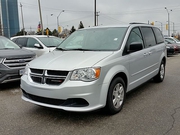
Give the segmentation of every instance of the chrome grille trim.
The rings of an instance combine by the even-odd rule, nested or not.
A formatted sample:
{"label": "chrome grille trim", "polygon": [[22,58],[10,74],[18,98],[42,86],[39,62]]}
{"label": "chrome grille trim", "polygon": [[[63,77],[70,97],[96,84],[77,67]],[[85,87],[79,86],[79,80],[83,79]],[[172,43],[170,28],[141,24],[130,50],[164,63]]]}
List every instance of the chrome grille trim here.
{"label": "chrome grille trim", "polygon": [[34,59],[35,58],[30,56],[28,57],[23,57],[25,58],[20,57],[12,58],[5,58],[3,62],[3,66],[4,65],[9,68],[11,69],[24,68],[25,68],[26,64],[30,62],[30,61]]}
{"label": "chrome grille trim", "polygon": [[[31,78],[33,82],[41,84],[54,85],[61,85],[64,81],[66,78],[68,74],[68,71],[58,71],[48,70],[34,69],[30,68],[30,78]],[[56,73],[58,74],[55,74]]]}

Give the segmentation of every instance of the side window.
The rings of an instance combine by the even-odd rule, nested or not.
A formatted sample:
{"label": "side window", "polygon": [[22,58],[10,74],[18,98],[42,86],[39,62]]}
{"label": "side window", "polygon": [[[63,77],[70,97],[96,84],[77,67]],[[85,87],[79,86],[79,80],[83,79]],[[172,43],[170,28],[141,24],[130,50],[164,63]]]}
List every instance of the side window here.
{"label": "side window", "polygon": [[144,45],[142,36],[140,31],[139,28],[136,28],[132,29],[132,30],[129,35],[126,45],[125,49],[124,50],[123,55],[127,54],[129,52],[127,52],[129,48],[129,45],[134,43],[135,44],[139,43],[143,45]]}
{"label": "side window", "polygon": [[36,39],[32,38],[28,38],[27,43],[27,47],[31,48],[35,48],[34,45],[35,44],[39,44],[39,43]]}
{"label": "side window", "polygon": [[162,35],[161,31],[157,28],[153,28],[156,38],[157,42],[157,44],[163,43],[164,41],[163,35]]}
{"label": "side window", "polygon": [[18,38],[16,41],[17,44],[23,46],[21,47],[26,47],[27,38]]}
{"label": "side window", "polygon": [[156,42],[155,37],[153,31],[151,27],[142,27],[142,32],[144,36],[146,43],[146,48],[156,45]]}

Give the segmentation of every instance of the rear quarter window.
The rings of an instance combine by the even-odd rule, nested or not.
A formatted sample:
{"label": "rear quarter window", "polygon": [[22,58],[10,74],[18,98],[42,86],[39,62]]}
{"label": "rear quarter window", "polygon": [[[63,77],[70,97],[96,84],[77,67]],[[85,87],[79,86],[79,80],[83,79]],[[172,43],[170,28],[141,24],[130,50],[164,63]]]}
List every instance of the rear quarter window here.
{"label": "rear quarter window", "polygon": [[146,45],[145,44],[146,48],[156,45],[156,41],[154,33],[151,27],[141,27],[142,33],[143,33]]}
{"label": "rear quarter window", "polygon": [[155,35],[157,43],[158,44],[165,42],[164,41],[164,39],[161,31],[157,28],[153,28]]}
{"label": "rear quarter window", "polygon": [[17,44],[22,46],[25,47],[26,47],[27,39],[28,38],[17,38],[16,41]]}

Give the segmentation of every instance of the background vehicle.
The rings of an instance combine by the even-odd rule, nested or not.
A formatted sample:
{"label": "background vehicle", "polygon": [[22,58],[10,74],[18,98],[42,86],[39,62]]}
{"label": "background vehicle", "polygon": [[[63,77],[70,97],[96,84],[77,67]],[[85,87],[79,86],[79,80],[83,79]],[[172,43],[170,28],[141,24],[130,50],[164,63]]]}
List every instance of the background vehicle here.
{"label": "background vehicle", "polygon": [[27,35],[23,36],[19,36],[13,37],[10,39],[17,44],[24,48],[35,52],[37,56],[41,56],[43,54],[53,51],[56,47],[58,45],[63,41],[63,39],[56,37],[52,36],[40,35]]}
{"label": "background vehicle", "polygon": [[21,49],[20,47],[10,40],[4,37],[0,36],[0,83],[4,83],[12,81],[19,80],[24,71],[26,64],[35,58],[35,53],[31,51],[25,49]]}
{"label": "background vehicle", "polygon": [[166,46],[167,50],[167,54],[168,56],[171,55],[178,54],[179,50],[178,46],[171,44],[167,44]]}
{"label": "background vehicle", "polygon": [[126,97],[126,93],[153,78],[155,82],[162,82],[165,76],[166,54],[166,46],[161,31],[157,28],[151,25],[145,24],[128,24],[130,25],[108,26],[102,26],[83,29],[79,29],[73,33],[67,38],[52,52],[44,55],[30,62],[26,67],[25,73],[21,78],[21,88],[23,93],[22,98],[24,100],[38,105],[70,111],[84,112],[104,108],[111,114],[118,113],[122,108]]}
{"label": "background vehicle", "polygon": [[174,43],[179,43],[180,45],[180,41],[176,38],[172,37],[164,37],[164,38],[169,40],[170,41]]}
{"label": "background vehicle", "polygon": [[169,55],[172,51],[173,53],[173,49],[172,48],[176,49],[174,50],[174,53],[180,52],[180,43],[176,43],[173,41],[165,38],[165,42],[167,45],[167,47],[170,47],[169,50],[170,48],[169,52],[170,50]]}

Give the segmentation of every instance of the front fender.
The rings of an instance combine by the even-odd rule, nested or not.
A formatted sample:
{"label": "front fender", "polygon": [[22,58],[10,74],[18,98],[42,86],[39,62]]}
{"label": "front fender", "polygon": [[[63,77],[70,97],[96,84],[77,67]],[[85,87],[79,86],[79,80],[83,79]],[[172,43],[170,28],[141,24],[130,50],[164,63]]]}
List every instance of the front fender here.
{"label": "front fender", "polygon": [[128,77],[129,75],[127,70],[126,67],[125,67],[122,65],[117,65],[115,66],[114,66],[108,70],[109,71],[105,74],[102,86],[102,90],[100,91],[102,91],[100,96],[100,100],[102,104],[106,104],[108,90],[111,83],[111,82],[116,75],[120,73],[124,73],[125,74],[127,78],[127,83],[128,81]]}

